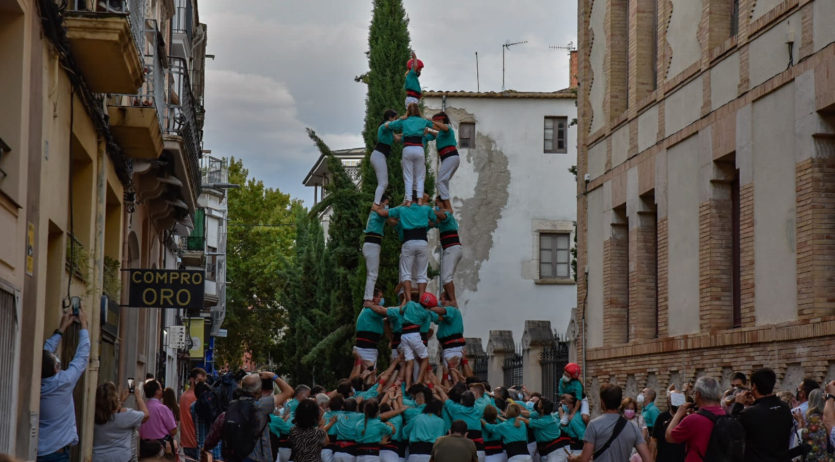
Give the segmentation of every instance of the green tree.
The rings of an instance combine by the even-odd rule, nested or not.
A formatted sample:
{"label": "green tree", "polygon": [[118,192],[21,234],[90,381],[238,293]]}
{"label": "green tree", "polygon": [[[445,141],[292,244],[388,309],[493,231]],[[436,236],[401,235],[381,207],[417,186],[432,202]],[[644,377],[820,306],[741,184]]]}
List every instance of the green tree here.
{"label": "green tree", "polygon": [[265,363],[270,353],[275,347],[286,324],[286,313],[279,302],[286,281],[279,278],[279,274],[285,274],[292,263],[295,234],[294,221],[303,208],[301,203],[276,189],[266,187],[262,181],[252,178],[240,159],[231,158],[229,170],[229,181],[242,187],[228,191],[227,274],[230,283],[226,290],[227,310],[224,325],[228,332],[228,337],[218,339],[216,356],[218,364],[238,365],[245,351],[251,352],[254,362]]}

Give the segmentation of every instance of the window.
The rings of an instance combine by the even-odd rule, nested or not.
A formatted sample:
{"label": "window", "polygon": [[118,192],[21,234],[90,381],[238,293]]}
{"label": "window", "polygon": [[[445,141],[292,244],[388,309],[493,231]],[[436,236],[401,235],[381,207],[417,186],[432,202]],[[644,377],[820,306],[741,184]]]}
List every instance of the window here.
{"label": "window", "polygon": [[469,122],[461,122],[459,125],[459,140],[458,144],[460,148],[475,148],[475,123]]}
{"label": "window", "polygon": [[207,261],[207,269],[205,279],[211,281],[215,281],[217,274],[217,268],[218,258],[217,249],[213,247],[209,246],[207,253],[208,258]]}
{"label": "window", "polygon": [[567,131],[567,117],[555,117],[549,116],[544,118],[544,153],[566,153],[567,139],[566,131]]}
{"label": "window", "polygon": [[738,35],[739,21],[739,0],[731,0],[730,25],[730,36],[732,37]]}
{"label": "window", "polygon": [[570,266],[570,233],[540,233],[540,271],[540,279],[567,279],[571,277]]}

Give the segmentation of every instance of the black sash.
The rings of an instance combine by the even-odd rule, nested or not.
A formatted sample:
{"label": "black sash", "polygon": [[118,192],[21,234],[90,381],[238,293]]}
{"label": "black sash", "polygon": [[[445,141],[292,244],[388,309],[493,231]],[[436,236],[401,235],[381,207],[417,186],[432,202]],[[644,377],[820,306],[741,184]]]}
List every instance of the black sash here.
{"label": "black sash", "polygon": [[451,348],[465,345],[465,340],[463,334],[455,334],[441,338],[438,338],[438,340],[441,345],[443,349]]}
{"label": "black sash", "polygon": [[412,229],[403,229],[403,240],[404,242],[412,240],[420,240],[427,241],[427,228],[416,228]]}
{"label": "black sash", "polygon": [[461,245],[461,244],[457,230],[447,231],[440,234],[440,240],[443,248],[447,248],[456,245]]}
{"label": "black sash", "polygon": [[357,331],[356,336],[356,346],[360,348],[367,348],[376,349],[379,341],[381,337],[381,334],[373,332],[365,331]]}
{"label": "black sash", "polygon": [[386,144],[378,142],[375,146],[374,150],[379,152],[387,156],[391,153],[391,145]]}
{"label": "black sash", "polygon": [[510,458],[517,455],[529,455],[526,441],[515,441],[517,442],[505,443],[505,450],[507,453],[507,457]]}
{"label": "black sash", "polygon": [[378,245],[382,243],[382,235],[375,233],[366,233],[364,239],[364,243],[369,243],[378,244]]}
{"label": "black sash", "polygon": [[404,136],[403,141],[405,146],[423,146],[423,138],[420,136]]}

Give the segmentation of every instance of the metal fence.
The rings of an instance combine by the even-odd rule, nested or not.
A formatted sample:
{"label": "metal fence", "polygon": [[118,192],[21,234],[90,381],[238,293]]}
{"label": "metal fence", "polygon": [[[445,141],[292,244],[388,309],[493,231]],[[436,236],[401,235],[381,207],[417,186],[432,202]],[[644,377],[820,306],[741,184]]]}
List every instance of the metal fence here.
{"label": "metal fence", "polygon": [[558,382],[562,376],[565,365],[568,363],[569,353],[569,342],[565,341],[561,341],[559,337],[555,336],[552,344],[544,349],[539,359],[542,372],[542,377],[541,392],[543,396],[558,403]]}
{"label": "metal fence", "polygon": [[131,33],[141,58],[144,48],[144,23],[146,4],[146,0],[71,0],[68,4],[69,11],[76,11],[96,13],[116,14],[127,14],[130,24]]}
{"label": "metal fence", "polygon": [[192,91],[187,63],[183,58],[170,57],[170,81],[171,89],[168,93],[177,97],[169,102],[168,113],[165,126],[165,133],[179,135],[183,140],[190,170],[189,175],[197,192],[200,188],[202,179],[200,172],[199,160],[202,149],[202,129],[197,121],[197,112],[201,110]]}
{"label": "metal fence", "polygon": [[488,358],[485,354],[474,358],[472,362],[473,374],[477,377],[483,380],[487,380],[488,374]]}
{"label": "metal fence", "polygon": [[523,358],[521,354],[515,353],[510,357],[505,359],[503,364],[504,382],[504,386],[522,385],[523,377]]}

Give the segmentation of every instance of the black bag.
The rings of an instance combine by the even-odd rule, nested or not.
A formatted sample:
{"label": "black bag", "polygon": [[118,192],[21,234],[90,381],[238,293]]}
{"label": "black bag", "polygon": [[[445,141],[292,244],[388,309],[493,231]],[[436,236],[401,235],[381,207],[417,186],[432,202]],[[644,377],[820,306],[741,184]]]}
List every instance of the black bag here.
{"label": "black bag", "polygon": [[249,397],[243,397],[230,403],[227,411],[222,429],[222,454],[225,461],[232,462],[239,462],[248,457],[255,447],[264,427],[258,427],[256,412],[256,401]]}
{"label": "black bag", "polygon": [[207,422],[211,425],[215,420],[223,411],[221,407],[219,395],[214,388],[212,388],[203,392],[197,399],[195,406],[195,412],[199,419],[204,422]]}
{"label": "black bag", "polygon": [[706,453],[702,456],[702,460],[713,462],[741,462],[744,460],[745,438],[745,429],[737,419],[729,415],[717,415],[711,412],[699,409],[698,414],[709,419],[714,424],[710,437]]}

